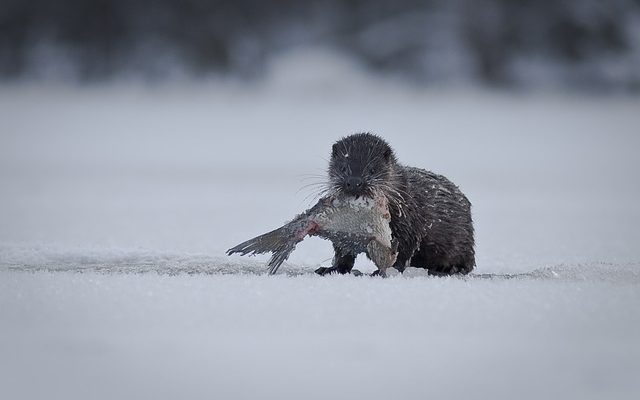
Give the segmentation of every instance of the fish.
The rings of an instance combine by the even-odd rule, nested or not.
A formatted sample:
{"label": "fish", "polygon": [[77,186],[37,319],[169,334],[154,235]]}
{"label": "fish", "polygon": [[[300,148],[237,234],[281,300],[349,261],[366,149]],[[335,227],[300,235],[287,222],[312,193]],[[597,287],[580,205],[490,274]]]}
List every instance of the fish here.
{"label": "fish", "polygon": [[308,236],[316,236],[330,241],[354,255],[366,253],[378,269],[377,274],[385,276],[385,271],[395,263],[397,256],[397,244],[393,238],[390,223],[391,217],[387,198],[381,193],[375,193],[371,196],[354,197],[343,194],[330,195],[320,199],[313,207],[298,215],[289,222],[274,230],[246,241],[228,250],[227,254],[253,255],[271,252],[271,257],[267,264],[269,274],[275,274],[280,266],[284,263],[295,249],[296,245]]}

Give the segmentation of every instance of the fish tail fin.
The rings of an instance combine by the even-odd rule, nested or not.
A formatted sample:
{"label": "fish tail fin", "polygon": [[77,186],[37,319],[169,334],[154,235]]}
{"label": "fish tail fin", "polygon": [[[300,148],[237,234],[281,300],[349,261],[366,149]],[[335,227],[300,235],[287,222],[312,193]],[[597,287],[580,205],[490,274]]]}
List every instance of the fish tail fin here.
{"label": "fish tail fin", "polygon": [[288,257],[295,247],[297,241],[290,236],[292,235],[282,228],[277,229],[244,242],[230,249],[225,252],[229,255],[236,253],[241,255],[252,254],[263,254],[269,252],[273,253],[271,258],[268,263],[269,269],[269,274],[274,274],[280,266]]}
{"label": "fish tail fin", "polygon": [[240,253],[241,255],[252,254],[262,254],[273,251],[277,248],[281,246],[289,240],[288,235],[286,235],[282,228],[277,229],[246,241],[226,251],[227,255],[229,255],[236,253]]}

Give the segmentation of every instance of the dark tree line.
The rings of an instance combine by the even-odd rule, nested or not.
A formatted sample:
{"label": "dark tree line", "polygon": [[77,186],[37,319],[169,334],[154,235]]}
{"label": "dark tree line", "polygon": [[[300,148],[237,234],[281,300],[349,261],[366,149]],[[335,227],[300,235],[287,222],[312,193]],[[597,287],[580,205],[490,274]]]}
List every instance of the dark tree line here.
{"label": "dark tree line", "polygon": [[496,85],[526,84],[531,65],[579,85],[638,87],[640,76],[633,71],[640,68],[640,0],[451,0],[447,1],[385,0],[270,0],[0,0],[0,76],[4,78],[27,76],[51,61],[51,51],[72,66],[75,75],[82,80],[105,79],[126,70],[161,77],[163,66],[169,58],[195,75],[214,73],[232,74],[244,77],[259,77],[269,57],[295,46],[318,45],[331,46],[354,57],[370,69],[381,73],[396,74],[425,83],[468,79]]}

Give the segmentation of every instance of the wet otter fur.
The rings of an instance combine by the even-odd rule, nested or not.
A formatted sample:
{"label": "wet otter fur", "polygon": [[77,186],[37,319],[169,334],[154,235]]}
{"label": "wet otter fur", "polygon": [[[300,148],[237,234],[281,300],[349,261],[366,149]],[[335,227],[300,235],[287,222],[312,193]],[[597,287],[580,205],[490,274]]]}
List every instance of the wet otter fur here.
{"label": "wet otter fur", "polygon": [[[402,273],[408,266],[427,269],[430,275],[468,274],[475,267],[474,232],[471,214],[471,203],[456,185],[443,176],[422,169],[405,166],[398,163],[393,149],[382,138],[370,133],[357,133],[341,139],[333,145],[328,171],[328,186],[325,192],[342,193],[353,196],[370,196],[376,190],[382,191],[389,200],[392,236],[398,245],[397,259],[393,267]],[[315,272],[321,275],[333,273],[349,274],[353,268],[356,256],[347,248],[343,248],[334,243],[334,259],[331,267],[320,267]]]}

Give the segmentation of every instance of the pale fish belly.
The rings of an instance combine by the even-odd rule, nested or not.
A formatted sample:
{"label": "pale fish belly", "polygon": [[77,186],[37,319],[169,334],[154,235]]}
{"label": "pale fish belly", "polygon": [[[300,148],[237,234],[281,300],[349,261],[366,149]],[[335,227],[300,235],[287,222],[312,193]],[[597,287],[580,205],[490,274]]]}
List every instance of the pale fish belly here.
{"label": "pale fish belly", "polygon": [[[331,204],[312,218],[318,225],[318,235],[326,237],[331,240],[337,240],[357,251],[365,251],[379,269],[383,271],[394,263],[396,258],[396,252],[392,243],[392,234],[390,226],[390,216],[387,199],[382,195],[378,195],[373,198],[361,197],[357,199],[352,197],[339,197],[331,200]],[[360,242],[347,245],[343,240],[354,240]]]}

